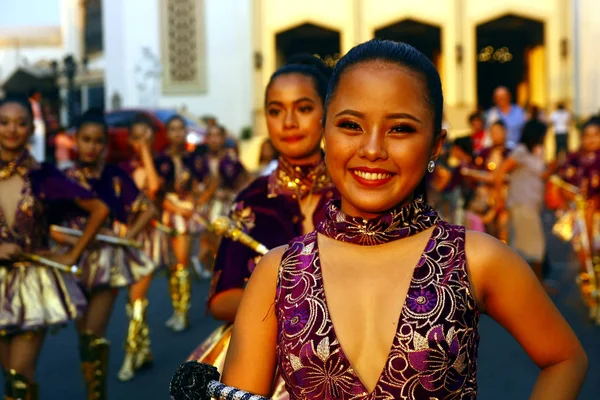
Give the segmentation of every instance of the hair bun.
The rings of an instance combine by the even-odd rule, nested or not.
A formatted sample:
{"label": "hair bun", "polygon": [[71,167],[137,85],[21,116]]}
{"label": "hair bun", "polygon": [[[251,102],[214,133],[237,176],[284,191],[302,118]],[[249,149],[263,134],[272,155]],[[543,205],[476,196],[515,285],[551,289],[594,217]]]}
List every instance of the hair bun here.
{"label": "hair bun", "polygon": [[314,67],[328,79],[329,79],[332,73],[333,69],[329,67],[319,58],[311,54],[307,53],[302,53],[296,54],[288,58],[285,65],[301,65]]}

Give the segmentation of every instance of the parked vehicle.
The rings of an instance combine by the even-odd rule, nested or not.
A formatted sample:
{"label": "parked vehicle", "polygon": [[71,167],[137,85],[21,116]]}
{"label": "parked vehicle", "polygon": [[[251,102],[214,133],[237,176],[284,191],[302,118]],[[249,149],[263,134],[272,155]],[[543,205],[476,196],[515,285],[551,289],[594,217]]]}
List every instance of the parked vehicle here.
{"label": "parked vehicle", "polygon": [[[144,113],[152,120],[156,134],[155,133],[154,152],[162,152],[166,147],[168,143],[165,126],[166,121],[177,113],[175,110],[165,109],[143,110],[145,109],[123,109],[106,113],[106,121],[109,128],[108,133],[109,141],[107,159],[110,163],[117,163],[131,158],[133,153],[128,143],[128,130],[131,122],[136,115],[140,113]],[[185,117],[188,129],[188,149],[192,150],[198,145],[204,142],[205,136],[205,129],[196,122]]]}

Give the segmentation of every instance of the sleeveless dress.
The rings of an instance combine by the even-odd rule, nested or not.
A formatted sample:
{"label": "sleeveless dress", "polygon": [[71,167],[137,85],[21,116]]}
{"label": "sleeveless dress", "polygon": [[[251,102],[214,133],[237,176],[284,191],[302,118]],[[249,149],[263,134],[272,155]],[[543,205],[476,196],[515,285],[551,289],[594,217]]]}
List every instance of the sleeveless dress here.
{"label": "sleeveless dress", "polygon": [[[479,312],[469,286],[465,254],[465,229],[440,220],[427,204],[419,200],[409,206],[413,208],[410,213],[396,212],[377,221],[352,221],[334,204],[330,203],[328,218],[316,231],[293,240],[282,258],[277,285],[276,312],[278,323],[278,364],[291,399],[475,399],[477,394],[476,369]],[[435,225],[433,232],[414,270],[391,349],[382,372],[373,392],[368,393],[346,356],[337,338],[329,313],[323,285],[317,238],[319,233],[336,239],[363,245],[376,245],[422,231]]]}

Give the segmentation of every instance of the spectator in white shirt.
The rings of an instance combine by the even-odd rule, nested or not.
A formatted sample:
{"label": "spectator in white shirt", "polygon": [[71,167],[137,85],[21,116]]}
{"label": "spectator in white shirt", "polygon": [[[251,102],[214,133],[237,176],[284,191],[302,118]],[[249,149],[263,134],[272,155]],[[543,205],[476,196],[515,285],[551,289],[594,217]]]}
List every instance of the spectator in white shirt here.
{"label": "spectator in white shirt", "polygon": [[563,157],[568,151],[568,133],[572,118],[570,111],[565,106],[563,102],[557,104],[557,109],[551,113],[549,120],[554,129],[556,144],[556,157]]}

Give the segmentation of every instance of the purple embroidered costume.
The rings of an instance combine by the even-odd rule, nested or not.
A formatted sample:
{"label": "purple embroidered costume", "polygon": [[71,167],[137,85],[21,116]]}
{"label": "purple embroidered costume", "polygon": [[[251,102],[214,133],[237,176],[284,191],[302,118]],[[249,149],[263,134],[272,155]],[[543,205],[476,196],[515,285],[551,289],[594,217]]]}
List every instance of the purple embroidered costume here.
{"label": "purple embroidered costume", "polygon": [[[339,202],[331,202],[327,210],[327,217],[316,231],[293,240],[283,256],[277,285],[276,312],[278,323],[278,362],[291,399],[476,399],[476,366],[479,312],[469,288],[464,245],[466,231],[462,227],[451,225],[441,220],[429,205],[418,199],[412,203],[369,221],[347,216],[339,209]],[[391,350],[381,375],[372,393],[367,392],[340,346],[329,314],[323,285],[317,237],[321,234],[334,239],[362,245],[376,245],[403,238],[433,227],[432,235],[414,271]]]}
{"label": "purple embroidered costume", "polygon": [[[123,246],[104,243],[98,243],[81,254],[80,266],[84,272],[81,281],[88,290],[103,287],[110,287],[114,288],[127,286],[145,276],[152,273],[155,268],[154,264],[142,250],[129,246]],[[94,173],[80,164],[65,171],[67,176],[92,192],[108,205],[111,213],[105,224],[107,228],[112,229],[116,222],[123,224],[130,222],[132,216],[147,209],[149,205],[149,201],[145,195],[139,191],[132,179],[120,168],[109,165],[102,166],[100,172]],[[68,226],[75,229],[83,229],[88,217],[79,213],[70,217],[67,222]]]}
{"label": "purple embroidered costume", "polygon": [[234,201],[237,187],[240,178],[246,171],[243,165],[237,157],[234,151],[227,151],[224,155],[219,158],[213,157],[210,155],[204,155],[205,164],[212,176],[219,178],[219,187],[212,198],[203,208],[203,214],[208,220],[212,221],[213,219],[223,215],[227,215]]}
{"label": "purple embroidered costume", "polygon": [[190,219],[163,208],[161,219],[162,224],[174,230],[180,234],[198,234],[203,228],[203,222],[197,217],[198,213],[195,210],[195,206],[191,193],[198,190],[194,186],[202,183],[208,175],[209,171],[208,164],[204,158],[194,153],[187,153],[180,158],[178,163],[173,156],[166,154],[162,154],[155,159],[155,164],[157,172],[163,180],[162,197],[177,207],[185,209],[194,210],[194,216]]}
{"label": "purple embroidered costume", "polygon": [[[142,231],[137,239],[142,243],[142,248],[145,254],[149,256],[156,268],[172,266],[175,262],[175,257],[169,239],[171,228],[161,225],[160,221],[154,220],[151,225],[147,227]],[[121,163],[119,167],[127,173],[130,177],[134,178],[135,174],[142,172],[142,177],[140,183],[136,183],[137,188],[147,194],[147,180],[142,162],[139,159],[135,158],[129,161]],[[123,233],[127,231],[127,226],[117,221],[115,230]],[[159,211],[161,206],[159,201],[154,201],[156,207]]]}
{"label": "purple embroidered costume", "polygon": [[[314,165],[302,167],[293,166],[281,159],[278,167],[271,175],[258,178],[237,196],[235,205],[232,210],[231,218],[252,237],[269,248],[277,247],[302,234],[304,217],[299,206],[299,200],[310,194],[322,195],[312,217],[315,227],[325,218],[325,207],[330,198],[339,196],[329,177],[324,162]],[[244,288],[255,266],[259,254],[240,243],[224,237],[219,248],[214,268],[209,301],[217,294],[235,288]],[[189,359],[211,364],[222,368],[229,343],[232,324],[227,324],[219,328],[190,355]],[[289,398],[280,379],[276,386],[273,398],[282,400]]]}
{"label": "purple embroidered costume", "polygon": [[[12,335],[65,323],[82,313],[86,305],[86,300],[74,277],[58,270],[27,261],[12,262],[3,259],[0,263],[0,335]],[[13,175],[19,175],[23,180],[23,187],[20,197],[13,227],[9,226],[3,210],[0,209],[0,243],[10,243],[18,245],[27,253],[38,254],[49,249],[49,224],[56,222],[55,217],[59,217],[75,205],[71,203],[77,199],[90,199],[94,197],[92,193],[70,181],[54,167],[48,164],[38,164],[29,153],[25,152],[18,160],[7,163],[0,160],[0,180],[10,179]]]}
{"label": "purple embroidered costume", "polygon": [[559,167],[558,175],[567,182],[579,188],[583,196],[587,198],[598,196],[600,193],[600,151],[590,152],[579,151],[575,153],[570,154],[564,164]]}
{"label": "purple embroidered costume", "polygon": [[[270,249],[286,244],[292,239],[302,234],[304,216],[302,214],[298,200],[311,193],[322,195],[312,217],[313,223],[315,227],[324,219],[326,203],[333,197],[338,197],[338,193],[326,172],[326,165],[322,162],[316,166],[298,167],[292,166],[280,159],[278,168],[269,176],[257,178],[237,196],[231,217],[245,232]],[[217,294],[233,288],[244,288],[253,270],[257,253],[237,241],[223,238],[218,251],[213,273],[213,278],[209,301]]]}

